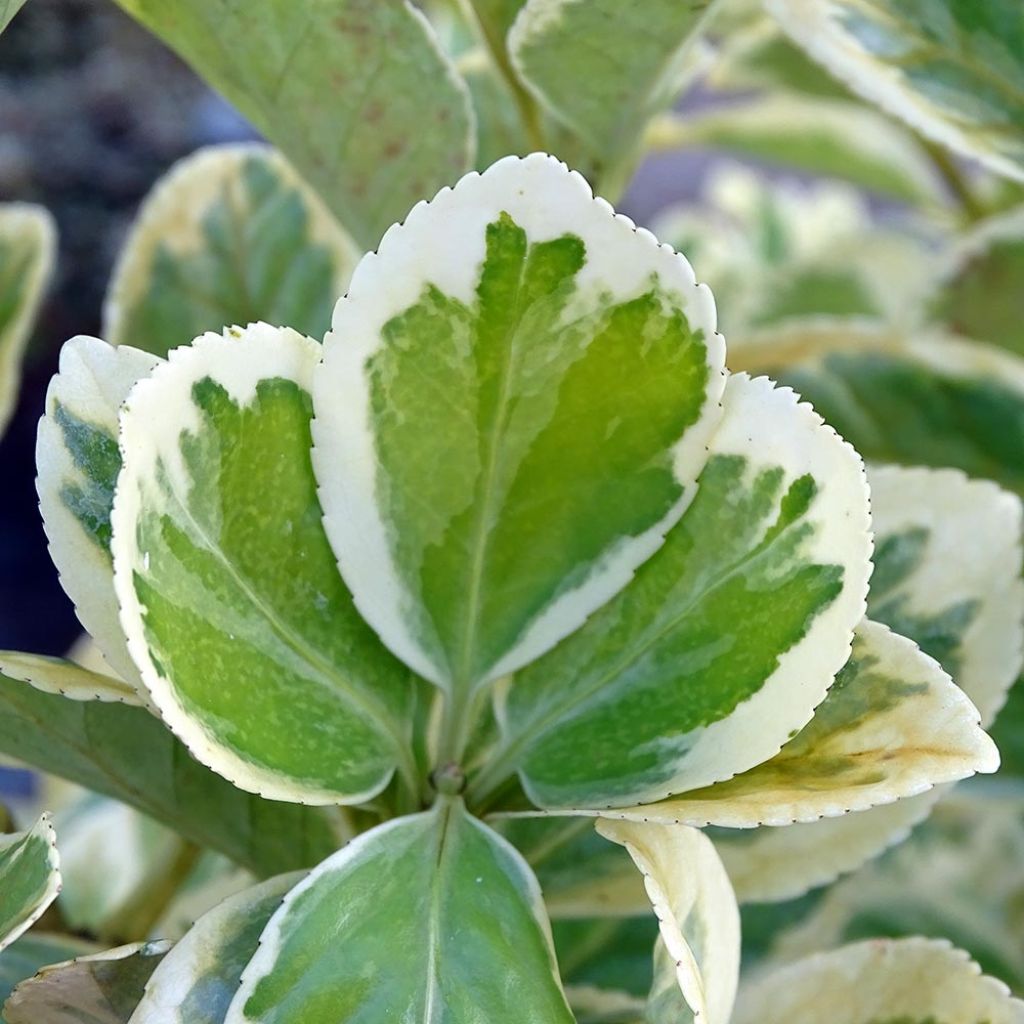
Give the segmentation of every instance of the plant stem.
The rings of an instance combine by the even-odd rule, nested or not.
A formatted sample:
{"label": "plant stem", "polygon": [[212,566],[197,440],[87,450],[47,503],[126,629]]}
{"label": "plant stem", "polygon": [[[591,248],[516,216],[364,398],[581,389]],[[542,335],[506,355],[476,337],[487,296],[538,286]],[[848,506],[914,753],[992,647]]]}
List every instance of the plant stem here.
{"label": "plant stem", "polygon": [[545,140],[537,103],[521,82],[512,64],[505,46],[505,40],[495,33],[485,18],[481,17],[472,0],[456,0],[457,5],[468,22],[476,28],[479,37],[485,46],[493,65],[512,97],[531,147],[536,150],[546,150]]}
{"label": "plant stem", "polygon": [[975,195],[957,162],[943,146],[929,140],[921,139],[922,143],[940,177],[958,203],[967,221],[973,223],[983,218],[987,211]]}

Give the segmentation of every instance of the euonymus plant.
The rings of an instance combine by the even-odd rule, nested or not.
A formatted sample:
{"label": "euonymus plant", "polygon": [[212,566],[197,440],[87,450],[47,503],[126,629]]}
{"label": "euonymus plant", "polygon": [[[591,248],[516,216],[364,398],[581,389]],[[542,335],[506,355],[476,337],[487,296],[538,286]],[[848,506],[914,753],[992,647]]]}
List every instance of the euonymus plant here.
{"label": "euonymus plant", "polygon": [[[950,785],[1000,766],[990,729],[1024,661],[1020,493],[1024,493],[1024,375],[1020,309],[1024,151],[1024,15],[1012,0],[768,0],[764,2],[481,0],[454,5],[353,0],[123,3],[238,106],[273,144],[213,147],[179,164],[144,203],[112,276],[100,338],[66,342],[37,434],[38,498],[53,561],[90,639],[64,659],[0,651],[0,752],[48,773],[48,812],[0,845],[0,970],[5,1024],[448,1022],[967,1024],[1024,1022],[1016,899],[1021,763],[1015,690],[996,728],[1006,757],[994,789]],[[704,201],[662,214],[652,235],[592,194],[617,198],[646,151],[699,144],[833,178],[800,188],[724,165],[709,174]],[[44,213],[17,206],[0,211],[0,404],[9,410],[19,362],[52,260],[53,232]],[[674,99],[694,81],[738,95],[729,105],[676,114]],[[881,225],[853,184],[904,206]],[[866,866],[936,809],[909,842]]]}

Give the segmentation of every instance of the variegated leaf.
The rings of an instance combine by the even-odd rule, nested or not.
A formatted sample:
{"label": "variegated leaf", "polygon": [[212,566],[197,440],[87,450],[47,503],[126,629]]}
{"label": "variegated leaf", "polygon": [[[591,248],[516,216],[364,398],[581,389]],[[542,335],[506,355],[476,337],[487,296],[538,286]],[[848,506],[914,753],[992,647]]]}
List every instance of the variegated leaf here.
{"label": "variegated leaf", "polygon": [[128,646],[162,718],[200,760],[244,789],[275,799],[312,803],[361,802],[384,788],[397,768],[406,784],[417,791],[410,739],[413,689],[410,672],[387,652],[355,610],[325,536],[309,454],[312,378],[320,346],[295,332],[256,324],[198,338],[191,347],[179,349],[128,397],[121,418],[122,468],[112,514],[115,585]]}
{"label": "variegated leaf", "polygon": [[333,808],[329,811],[268,801],[245,793],[198,763],[157,718],[141,708],[93,700],[70,700],[0,676],[0,752],[24,763],[122,801],[177,830],[197,844],[216,849],[259,874],[268,875],[312,865],[331,853],[350,832]]}
{"label": "variegated leaf", "polygon": [[36,975],[17,986],[2,1008],[6,1024],[97,1024],[126,1024],[142,995],[145,983],[171,946],[164,940],[123,946],[100,953],[83,956],[71,961],[45,967]]}
{"label": "variegated leaf", "polygon": [[958,780],[979,772],[994,772],[1000,763],[995,745],[980,727],[978,710],[935,661],[919,650],[915,643],[867,620],[857,630],[851,656],[808,723],[776,756],[727,780],[662,801],[587,813],[638,821],[747,828],[762,825],[780,826],[858,811],[924,792],[939,783]]}
{"label": "variegated leaf", "polygon": [[[55,260],[56,230],[51,216],[41,207],[19,203],[0,204],[0,436],[6,427],[17,399],[21,361]],[[13,10],[0,10],[0,31],[21,4],[15,2]]]}
{"label": "variegated leaf", "polygon": [[461,802],[443,798],[429,812],[393,820],[363,834],[317,868],[290,892],[262,935],[258,951],[243,972],[241,986],[231,1004],[224,1023],[376,1024],[385,1019],[434,1020],[448,1024],[466,1024],[484,1019],[498,1024],[531,1020],[567,1024],[573,1021],[558,979],[546,916],[537,882],[513,848],[462,808]]}
{"label": "variegated leaf", "polygon": [[1024,1019],[1024,1003],[1010,997],[1004,984],[982,975],[977,965],[964,953],[945,943],[916,938],[896,941],[878,940],[847,946],[832,952],[813,956],[763,976],[741,989],[733,1024],[885,1024],[979,1024],[1020,1024]]}
{"label": "variegated leaf", "polygon": [[985,0],[984,4],[956,0],[767,0],[767,7],[789,35],[815,59],[856,92],[934,140],[980,162],[997,173],[1024,181],[1024,15],[1017,0]]}
{"label": "variegated leaf", "polygon": [[145,702],[138,689],[113,676],[88,669],[68,659],[13,651],[0,651],[0,671],[5,677],[27,683],[43,693],[58,694],[72,700],[94,700],[144,706]]}
{"label": "variegated leaf", "polygon": [[223,1024],[229,1005],[237,990],[243,969],[258,949],[260,935],[288,892],[303,876],[295,873],[276,877],[234,895],[202,916],[164,959],[146,984],[146,993],[130,1018],[130,1024]]}
{"label": "variegated leaf", "polygon": [[641,873],[659,925],[660,938],[655,951],[654,979],[645,1014],[650,1024],[678,1024],[691,1019],[699,1024],[729,1024],[738,981],[740,948],[739,913],[729,880],[711,842],[699,831],[685,827],[601,820],[596,827],[602,836],[625,847]]}
{"label": "variegated leaf", "polygon": [[959,468],[972,477],[993,480],[1024,495],[1024,360],[998,349],[927,332],[911,336],[865,324],[826,319],[768,332],[731,353],[730,360],[740,368],[772,373],[801,393],[825,419],[868,460],[900,464]]}
{"label": "variegated leaf", "polygon": [[44,814],[30,831],[0,836],[0,951],[11,944],[37,920],[58,895],[61,883],[55,833],[49,815]]}
{"label": "variegated leaf", "polygon": [[863,614],[870,560],[866,483],[859,457],[787,389],[741,375],[731,378],[725,394],[725,413],[694,501],[659,552],[638,571],[632,583],[576,633],[502,687],[498,708],[504,740],[469,792],[479,796],[516,768],[533,802],[542,807],[608,808],[653,801],[732,777],[774,756],[794,731],[804,726],[849,655],[854,626]]}
{"label": "variegated leaf", "polygon": [[869,615],[913,640],[938,661],[980,710],[983,727],[990,726],[1024,665],[1024,556],[1021,544],[1024,522],[1020,499],[987,481],[967,479],[960,471],[917,468],[879,467],[869,470],[876,544],[875,569],[869,594]]}
{"label": "variegated leaf", "polygon": [[410,206],[467,170],[474,150],[472,112],[465,87],[442,52],[426,19],[411,3],[374,0],[324,0],[298,5],[292,0],[268,0],[254,10],[227,0],[186,0],[169,7],[161,0],[118,0],[119,4],[172,47],[282,151],[301,175],[316,189],[361,247],[374,248],[387,227],[403,216]]}
{"label": "variegated leaf", "polygon": [[509,32],[508,44],[516,70],[541,103],[582,139],[597,168],[604,168],[632,154],[649,118],[669,106],[692,75],[696,41],[710,5],[702,0],[650,0],[639,6],[612,0],[527,0]]}
{"label": "variegated leaf", "polygon": [[[315,389],[314,456],[329,536],[360,610],[395,654],[452,694],[451,719],[475,687],[523,665],[552,646],[627,583],[633,570],[655,551],[690,499],[715,422],[724,379],[722,339],[714,333],[713,300],[683,259],[593,197],[583,179],[552,158],[537,153],[525,159],[507,158],[414,209],[357,268],[347,298],[338,304]],[[461,755],[458,737],[444,756]]]}
{"label": "variegated leaf", "polygon": [[993,343],[1024,357],[1024,322],[1020,314],[1020,296],[1024,286],[1024,208],[1018,207],[1010,212],[983,222],[956,243],[949,251],[927,304],[929,315],[957,333],[977,340]]}
{"label": "variegated leaf", "polygon": [[126,647],[113,586],[110,515],[121,459],[118,447],[118,416],[121,405],[133,385],[160,363],[156,356],[128,346],[115,348],[95,338],[75,337],[61,349],[59,373],[51,379],[46,398],[46,412],[39,425],[36,451],[38,496],[50,553],[81,623],[94,640],[111,668],[146,699],[137,669]]}
{"label": "variegated leaf", "polygon": [[856,869],[887,848],[905,840],[915,826],[928,816],[945,790],[937,788],[925,793],[861,811],[802,824],[741,830],[716,828],[711,834],[741,904],[791,900]]}
{"label": "variegated leaf", "polygon": [[966,951],[985,971],[1019,991],[1024,987],[1024,951],[1020,944],[1021,908],[1024,895],[1024,805],[1018,792],[981,793],[976,789],[962,789],[944,799],[926,824],[915,830],[910,839],[826,891],[812,911],[780,931],[773,942],[771,963],[785,962],[867,938],[900,938],[918,935],[931,938],[947,938]]}
{"label": "variegated leaf", "polygon": [[145,202],[119,256],[107,296],[104,314],[104,335],[113,345],[128,344],[162,356],[205,332],[229,325],[263,321],[292,328],[319,341],[329,328],[333,306],[346,287],[356,256],[353,246],[320,199],[301,182],[284,159],[270,147],[249,144],[208,147],[180,162],[159,182]]}
{"label": "variegated leaf", "polygon": [[588,986],[566,987],[566,995],[578,1024],[644,1024],[645,1000],[621,991]]}

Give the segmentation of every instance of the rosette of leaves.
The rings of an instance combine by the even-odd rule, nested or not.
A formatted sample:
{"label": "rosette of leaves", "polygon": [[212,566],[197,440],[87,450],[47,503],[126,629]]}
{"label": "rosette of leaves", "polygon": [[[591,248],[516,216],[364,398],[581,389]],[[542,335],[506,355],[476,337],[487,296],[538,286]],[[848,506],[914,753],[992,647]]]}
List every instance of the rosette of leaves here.
{"label": "rosette of leaves", "polygon": [[726,370],[711,297],[682,257],[593,197],[584,180],[550,157],[508,158],[418,206],[358,265],[322,344],[284,326],[228,327],[160,355],[80,337],[66,344],[39,434],[40,501],[55,563],[110,672],[28,655],[3,655],[3,749],[128,802],[266,876],[312,867],[226,905],[208,937],[188,938],[154,974],[133,1020],[374,1020],[403,1013],[445,1019],[572,1020],[528,843],[492,815],[541,814],[537,829],[596,821],[603,851],[627,850],[661,923],[650,1018],[728,1020],[736,988],[739,936],[734,894],[712,845],[694,826],[788,825],[889,803],[998,764],[975,707],[931,656],[864,614],[872,548],[867,483],[859,456],[787,388]]}

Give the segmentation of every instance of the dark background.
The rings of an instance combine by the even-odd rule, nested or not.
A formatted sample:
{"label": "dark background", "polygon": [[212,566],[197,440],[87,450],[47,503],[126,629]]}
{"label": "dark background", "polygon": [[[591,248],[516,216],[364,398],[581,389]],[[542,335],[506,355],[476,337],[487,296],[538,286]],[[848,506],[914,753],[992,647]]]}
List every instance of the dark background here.
{"label": "dark background", "polygon": [[[113,261],[136,208],[156,179],[175,161],[202,145],[254,137],[234,110],[204,86],[182,62],[107,0],[30,0],[0,37],[0,201],[28,201],[45,205],[58,220],[59,264],[26,356],[22,389],[16,413],[0,445],[0,647],[62,655],[80,631],[46,551],[34,489],[34,441],[48,380],[56,370],[60,345],[75,334],[99,334],[102,300]],[[668,201],[694,194],[702,161],[672,156],[650,161],[640,172],[621,207],[641,223]]]}

